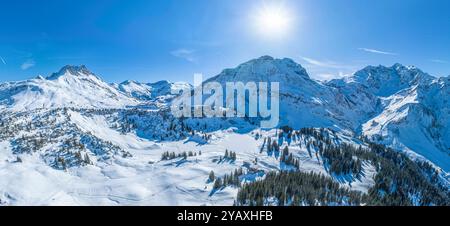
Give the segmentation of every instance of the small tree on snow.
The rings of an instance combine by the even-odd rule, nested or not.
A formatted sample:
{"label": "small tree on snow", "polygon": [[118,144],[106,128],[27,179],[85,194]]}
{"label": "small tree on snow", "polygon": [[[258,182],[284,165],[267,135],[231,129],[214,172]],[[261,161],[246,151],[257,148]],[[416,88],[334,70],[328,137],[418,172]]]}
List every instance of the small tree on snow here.
{"label": "small tree on snow", "polygon": [[214,184],[213,189],[218,190],[216,189],[220,189],[223,185],[222,180],[219,176],[219,178],[217,178]]}
{"label": "small tree on snow", "polygon": [[209,174],[208,180],[210,181],[208,182],[213,182],[215,180],[215,176],[214,171],[211,171]]}
{"label": "small tree on snow", "polygon": [[85,155],[84,162],[87,164],[92,164],[88,154],[86,153]]}

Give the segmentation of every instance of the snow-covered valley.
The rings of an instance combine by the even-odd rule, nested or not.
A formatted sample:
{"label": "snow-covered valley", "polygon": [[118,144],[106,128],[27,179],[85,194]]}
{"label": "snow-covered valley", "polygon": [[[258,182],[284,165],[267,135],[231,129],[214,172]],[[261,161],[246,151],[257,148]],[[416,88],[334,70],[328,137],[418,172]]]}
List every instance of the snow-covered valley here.
{"label": "snow-covered valley", "polygon": [[[0,84],[0,205],[233,205],[246,203],[242,195],[247,189],[246,184],[262,181],[272,172],[303,172],[323,175],[342,189],[335,197],[328,197],[312,198],[317,205],[388,205],[384,197],[396,196],[407,197],[402,203],[414,205],[441,205],[449,203],[450,139],[450,125],[449,78],[435,78],[415,68],[396,65],[389,67],[368,67],[348,78],[326,82],[312,80],[301,66],[289,59],[281,60],[266,56],[245,63],[234,69],[228,69],[211,80],[221,83],[228,81],[280,81],[280,127],[262,131],[252,120],[244,118],[221,119],[217,118],[204,118],[180,119],[173,117],[167,107],[175,96],[171,91],[177,87],[192,88],[190,84],[163,82],[145,84],[129,81],[119,84],[108,84],[82,66],[78,67],[68,66],[48,77]],[[298,197],[294,194],[285,204],[297,203],[308,205],[310,197]],[[264,197],[263,204],[268,205],[281,204],[272,197]],[[216,185],[219,178],[225,182]],[[215,179],[210,179],[212,171]]]}
{"label": "snow-covered valley", "polygon": [[[139,137],[135,133],[123,134],[111,128],[106,117],[100,115],[88,117],[74,111],[69,111],[68,116],[83,132],[90,133],[100,139],[109,141],[113,144],[130,153],[132,157],[114,156],[106,161],[98,160],[94,153],[91,158],[92,164],[68,167],[64,170],[57,170],[54,165],[44,162],[39,152],[15,155],[9,142],[1,142],[0,169],[2,180],[0,185],[3,203],[13,205],[177,205],[233,205],[237,191],[237,187],[229,187],[214,193],[213,183],[208,182],[208,175],[212,170],[218,176],[227,174],[243,167],[247,173],[242,178],[242,183],[251,182],[264,176],[265,172],[290,168],[279,162],[279,158],[260,151],[264,139],[256,139],[256,134],[263,136],[274,136],[276,131],[263,131],[257,130],[243,134],[236,132],[236,128],[210,133],[211,137],[207,144],[201,144],[188,138],[176,141],[155,142]],[[301,148],[291,143],[291,149],[301,161],[300,170],[328,174],[320,160],[315,157],[311,158],[306,147]],[[365,177],[351,181],[342,181],[342,185],[365,193],[373,183],[375,169],[367,163],[364,167]],[[173,152],[177,154],[193,151],[196,156],[182,157],[162,162],[161,157],[164,152]],[[220,161],[226,150],[238,153],[235,161]],[[16,161],[19,156],[20,162]]]}

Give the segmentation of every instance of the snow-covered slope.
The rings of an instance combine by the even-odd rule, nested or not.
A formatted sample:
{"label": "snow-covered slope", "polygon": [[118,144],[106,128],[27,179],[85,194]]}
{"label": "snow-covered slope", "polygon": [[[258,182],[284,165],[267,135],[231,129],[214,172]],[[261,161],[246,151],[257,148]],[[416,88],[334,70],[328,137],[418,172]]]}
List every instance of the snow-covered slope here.
{"label": "snow-covered slope", "polygon": [[[280,82],[280,126],[290,126],[282,129],[261,130],[254,121],[243,118],[219,119],[190,118],[186,119],[174,118],[165,106],[173,99],[172,90],[180,88],[192,88],[190,84],[169,82],[143,83],[128,81],[118,84],[108,84],[82,66],[67,66],[49,77],[0,84],[0,178],[0,204],[13,205],[232,205],[238,191],[238,187],[228,186],[214,190],[212,181],[208,181],[208,175],[212,170],[219,178],[238,169],[243,169],[238,182],[252,182],[262,179],[271,171],[295,171],[319,173],[337,182],[342,187],[366,193],[379,184],[381,176],[394,178],[398,173],[384,175],[372,156],[359,151],[372,145],[369,141],[385,144],[407,153],[419,162],[428,160],[445,171],[450,171],[450,77],[435,78],[413,67],[405,67],[399,64],[389,67],[368,67],[349,77],[324,83],[311,79],[304,68],[290,59],[280,59],[264,56],[223,72],[207,81],[228,82]],[[448,187],[450,176],[446,172],[408,163],[408,170],[417,169],[428,178],[420,181]],[[325,146],[344,144],[354,147],[360,158],[367,158],[358,162],[352,154],[329,154],[338,160],[333,166],[322,152]],[[347,164],[357,168],[360,162],[361,173],[337,174],[331,170]],[[281,161],[280,152],[289,149],[298,166]],[[224,159],[224,152],[237,152],[236,160]],[[418,204],[421,190],[418,194],[409,194],[413,204]],[[395,152],[390,157],[398,163],[403,158]],[[168,152],[176,154],[168,159],[161,158]],[[313,126],[318,129],[300,129]],[[330,153],[337,150],[329,147]]]}
{"label": "snow-covered slope", "polygon": [[[268,172],[276,170],[287,170],[293,167],[280,163],[278,154],[261,151],[266,141],[262,137],[272,137],[275,141],[278,131],[263,131],[257,130],[244,134],[236,133],[235,129],[223,130],[208,133],[209,138],[207,142],[200,142],[194,137],[201,137],[201,133],[169,141],[150,140],[142,137],[136,132],[123,133],[116,127],[114,118],[121,115],[121,111],[60,111],[49,114],[44,112],[35,112],[23,117],[29,119],[12,126],[25,134],[26,142],[20,142],[21,148],[32,144],[41,134],[45,137],[52,137],[52,141],[47,143],[40,149],[29,151],[25,148],[20,153],[15,142],[0,142],[0,186],[0,204],[11,205],[233,205],[238,188],[231,185],[217,192],[213,188],[213,183],[208,180],[208,174],[213,170],[218,178],[241,168],[245,171],[240,180],[249,183],[262,178]],[[349,176],[343,177],[328,172],[315,150],[306,144],[315,141],[312,137],[306,136],[295,141],[280,142],[280,147],[289,146],[291,151],[301,162],[300,171],[320,173],[336,180],[344,187],[365,193],[374,183],[375,167],[368,162],[363,164],[363,173],[359,178]],[[86,135],[99,140],[98,145],[102,149],[104,144],[122,151],[102,153],[87,143],[91,139],[76,139]],[[187,158],[179,157],[169,160],[161,160],[161,155],[166,152],[180,153],[191,152],[196,154]],[[232,161],[223,158],[226,151],[237,152],[237,159]],[[55,136],[51,128],[69,128],[69,125],[75,126]],[[348,137],[339,133],[335,138],[347,142],[354,142]],[[83,146],[81,161],[77,160],[76,154],[78,145]],[[23,132],[29,122],[33,129]],[[65,158],[63,166],[55,159]],[[11,140],[22,139],[11,133]],[[86,163],[85,154],[89,156],[90,162]],[[39,116],[30,122],[31,115]],[[59,121],[69,124],[58,126]],[[170,130],[163,130],[162,133],[170,134]],[[153,126],[165,123],[157,121]],[[39,127],[43,123],[49,126]]]}
{"label": "snow-covered slope", "polygon": [[449,107],[448,78],[437,79],[415,67],[396,64],[390,67],[380,66],[369,66],[349,77],[333,80],[325,84],[310,79],[305,69],[298,64],[289,59],[275,59],[269,56],[266,56],[247,62],[233,69],[224,70],[221,74],[206,81],[216,81],[222,84],[235,81],[250,82],[280,82],[280,125],[288,125],[296,128],[311,127],[330,127],[347,130],[373,137],[378,141],[401,150],[411,151],[431,161],[445,170],[450,172],[449,137]]}
{"label": "snow-covered slope", "polygon": [[163,80],[155,83],[142,83],[128,80],[124,82],[114,86],[120,91],[129,95],[137,99],[146,101],[151,100],[169,100],[175,96],[173,91],[178,90],[191,89],[192,87],[189,83],[178,82],[174,83]]}
{"label": "snow-covered slope", "polygon": [[449,139],[450,135],[448,131],[450,114],[449,109],[450,105],[449,98],[448,78],[435,78],[412,66],[406,67],[400,64],[396,64],[391,67],[377,66],[378,67],[369,66],[349,77],[330,81],[328,85],[338,88],[341,92],[346,93],[349,98],[362,103],[377,103],[378,109],[367,122],[362,124],[361,133],[380,143],[392,146],[399,150],[406,150],[413,156],[428,159],[445,170],[450,171],[450,148]]}
{"label": "snow-covered slope", "polygon": [[118,84],[111,84],[115,87],[120,91],[125,93],[137,99],[146,100],[150,100],[152,95],[151,96],[151,91],[152,87],[147,84],[145,84],[130,80],[128,80]]}
{"label": "snow-covered slope", "polygon": [[450,135],[449,131],[450,123],[450,103],[449,98],[450,94],[448,78],[439,78],[428,84],[420,84],[404,90],[385,99],[385,107],[383,112],[363,125],[363,133],[368,136],[381,143],[388,144],[401,150],[405,149],[411,152],[415,152],[438,165],[448,172],[450,169]]}
{"label": "snow-covered slope", "polygon": [[372,93],[377,96],[387,97],[392,95],[403,89],[411,87],[418,84],[423,84],[431,82],[433,79],[433,77],[412,66],[407,67],[397,63],[391,67],[379,66],[375,67],[373,66],[369,66],[357,72],[353,75],[349,77],[344,78],[345,83],[357,83],[362,85],[366,87]]}
{"label": "snow-covered slope", "polygon": [[139,102],[118,91],[82,66],[65,66],[58,72],[46,78],[41,77],[24,81],[14,82],[9,82],[0,84],[0,110],[23,111],[27,111],[42,108],[48,109],[53,108],[69,107],[82,108],[123,108],[130,105],[135,105]]}
{"label": "snow-covered slope", "polygon": [[311,79],[304,68],[290,59],[275,59],[269,56],[265,56],[245,63],[233,69],[228,69],[207,81],[216,81],[222,84],[235,81],[250,82],[280,82],[280,125],[288,125],[295,128],[311,127],[328,127],[352,131],[356,134],[366,135],[381,143],[386,144],[401,150],[413,151],[419,157],[424,157],[447,171],[450,171],[449,117],[449,107],[448,78],[437,79],[415,67],[396,64],[390,67],[380,66],[369,66],[346,78],[333,80],[324,84]]}
{"label": "snow-covered slope", "polygon": [[375,110],[376,106],[369,105],[365,102],[350,101],[348,97],[334,88],[321,83],[310,78],[308,74],[304,68],[290,59],[275,59],[269,56],[263,56],[240,65],[233,69],[226,69],[220,74],[204,82],[216,81],[224,85],[228,82],[241,82],[245,83],[250,82],[278,82],[280,86],[280,125],[288,125],[295,128],[312,127],[331,127],[354,130]]}

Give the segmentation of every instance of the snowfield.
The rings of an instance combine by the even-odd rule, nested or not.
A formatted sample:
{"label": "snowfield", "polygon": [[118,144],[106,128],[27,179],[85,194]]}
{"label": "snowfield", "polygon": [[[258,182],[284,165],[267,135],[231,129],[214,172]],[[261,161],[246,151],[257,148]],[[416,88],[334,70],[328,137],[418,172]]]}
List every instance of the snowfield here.
{"label": "snowfield", "polygon": [[[211,143],[203,145],[185,140],[173,142],[154,142],[141,139],[134,134],[122,135],[108,127],[106,120],[99,117],[88,119],[75,112],[71,112],[71,117],[81,128],[102,138],[107,138],[115,144],[120,146],[134,156],[130,158],[117,157],[110,163],[99,162],[94,166],[90,166],[70,168],[66,171],[57,170],[45,164],[37,154],[29,155],[20,155],[21,163],[14,163],[16,160],[7,141],[1,143],[0,168],[0,188],[1,200],[6,200],[8,205],[185,205],[219,205],[228,206],[233,205],[237,192],[237,188],[229,187],[213,193],[212,184],[207,181],[209,172],[214,171],[216,175],[227,174],[240,167],[249,165],[253,168],[266,172],[285,168],[274,156],[268,156],[266,152],[260,153],[261,140],[257,140],[251,134],[240,134],[229,131],[222,131],[214,133]],[[311,171],[324,174],[328,174],[321,163],[317,159],[309,157],[306,149],[293,149],[301,160],[301,170],[307,172]],[[365,164],[364,169],[365,176],[360,180],[349,182],[343,179],[341,181],[342,185],[358,191],[366,192],[373,182],[374,168],[369,164]],[[186,159],[178,158],[167,161],[161,161],[161,154],[166,151],[180,153],[190,150],[202,154]],[[226,149],[238,153],[236,162],[217,162]],[[251,182],[260,178],[264,177],[264,173],[250,173],[243,178],[243,182]],[[254,164],[255,157],[259,163]],[[272,131],[266,133],[276,133]]]}
{"label": "snowfield", "polygon": [[[398,168],[406,167],[408,175],[416,173],[416,166],[402,159],[397,153],[406,153],[415,164],[431,164],[419,167],[423,177],[419,184],[431,183],[444,190],[450,188],[450,99],[450,78],[435,78],[413,67],[407,67],[397,64],[391,67],[368,67],[346,78],[324,82],[312,80],[303,67],[289,59],[276,59],[266,56],[245,63],[233,69],[227,69],[209,80],[224,83],[228,81],[246,81],[280,82],[280,128],[262,130],[258,127],[259,119],[176,119],[166,109],[176,96],[171,93],[178,88],[193,89],[190,84],[169,82],[145,83],[129,81],[119,84],[108,84],[82,66],[67,66],[49,77],[0,84],[0,205],[211,205],[228,206],[235,204],[239,188],[231,184],[215,190],[213,182],[208,179],[211,171],[219,178],[241,169],[243,173],[239,177],[240,186],[264,180],[270,172],[312,172],[323,175],[337,183],[339,187],[368,194],[374,186],[385,186],[377,177],[383,169],[366,158],[363,162],[351,155],[339,160],[360,169],[360,173],[335,174],[331,168],[339,168],[321,153],[326,147],[348,145],[348,149],[368,148],[369,144],[383,144],[396,150],[394,155],[386,157],[399,162]],[[286,146],[294,161],[288,164],[282,161],[280,155]],[[421,194],[407,194],[415,203],[420,203]],[[400,172],[387,170],[382,172],[394,178]],[[224,157],[225,152],[237,153],[235,159]],[[388,190],[396,191],[395,182]],[[308,133],[300,133],[301,129],[310,129]],[[273,146],[277,146],[278,151],[272,151]],[[166,154],[172,157],[163,159]]]}

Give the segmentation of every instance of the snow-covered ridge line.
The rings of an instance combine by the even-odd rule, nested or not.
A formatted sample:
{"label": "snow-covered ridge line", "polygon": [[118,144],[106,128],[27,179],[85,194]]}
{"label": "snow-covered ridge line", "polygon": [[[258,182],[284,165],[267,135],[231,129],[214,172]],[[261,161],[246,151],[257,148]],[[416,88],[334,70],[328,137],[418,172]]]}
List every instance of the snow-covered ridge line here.
{"label": "snow-covered ridge line", "polygon": [[[277,59],[266,56],[245,63],[233,69],[227,69],[209,80],[221,83],[229,81],[280,82],[281,125],[279,129],[263,130],[259,128],[256,119],[236,118],[175,118],[166,107],[175,96],[170,93],[179,86],[193,88],[188,84],[163,81],[155,83],[124,82],[120,84],[109,84],[83,66],[68,66],[48,77],[0,84],[0,110],[4,110],[0,119],[0,195],[0,205],[232,205],[241,189],[238,184],[264,180],[270,172],[291,171],[320,174],[358,197],[356,204],[365,204],[365,195],[372,195],[371,204],[378,194],[388,194],[399,180],[406,179],[408,195],[401,198],[412,205],[446,203],[445,192],[448,188],[449,139],[449,78],[434,78],[415,68],[398,65],[391,67],[369,67],[348,78],[323,83],[312,80],[302,66],[289,59]],[[408,153],[403,155],[375,143],[382,143]],[[320,205],[349,204],[345,201],[331,203],[321,200]],[[381,158],[389,159],[390,165],[380,168]],[[385,186],[383,181],[394,181],[390,186]],[[429,165],[428,160],[440,168]],[[273,205],[280,202],[266,202]]]}
{"label": "snow-covered ridge line", "polygon": [[[249,61],[231,69],[226,69],[218,75],[206,81],[216,81],[220,83],[232,81],[280,82],[280,126],[288,125],[294,128],[319,127],[353,131],[353,133],[366,135],[381,143],[403,150],[410,150],[431,161],[446,171],[450,171],[449,143],[450,131],[449,77],[436,78],[414,67],[397,64],[390,67],[380,66],[369,66],[346,78],[333,80],[325,83],[312,80],[304,68],[290,59],[277,59],[266,55]],[[83,66],[65,66],[58,72],[46,78],[39,78],[17,82],[0,83],[0,111],[26,112],[36,109],[55,109],[64,107],[102,109],[148,108],[156,110],[166,107],[174,97],[172,90],[182,87],[193,88],[188,83],[172,83],[165,81],[154,83],[143,83],[128,81],[118,84],[109,84]]]}

